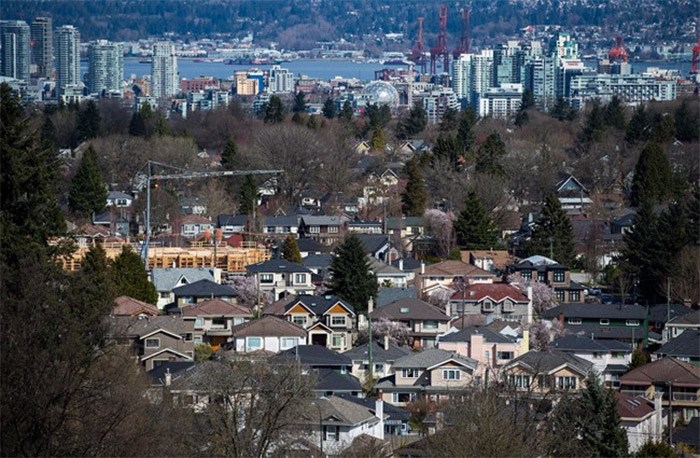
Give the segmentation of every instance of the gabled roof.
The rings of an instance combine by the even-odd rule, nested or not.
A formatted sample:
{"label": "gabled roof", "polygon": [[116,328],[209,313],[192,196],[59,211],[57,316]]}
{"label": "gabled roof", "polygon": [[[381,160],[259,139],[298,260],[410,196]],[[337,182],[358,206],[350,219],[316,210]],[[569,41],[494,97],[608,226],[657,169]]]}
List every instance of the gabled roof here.
{"label": "gabled roof", "polygon": [[223,215],[218,215],[217,220],[217,224],[219,227],[226,226],[245,226],[248,221],[248,215],[229,215],[221,214]]}
{"label": "gabled roof", "polygon": [[[411,418],[411,414],[405,409],[401,407],[393,405],[384,401],[383,406],[385,420],[390,420],[409,421]],[[375,412],[377,397],[369,397],[361,398],[345,393],[339,393],[337,396],[356,404],[362,405],[369,409],[372,413],[376,414],[376,410]]]}
{"label": "gabled roof", "polygon": [[471,326],[463,329],[457,332],[451,333],[440,337],[440,342],[470,342],[473,335],[482,334],[484,342],[493,343],[515,343],[515,340],[504,335],[487,328]]}
{"label": "gabled roof", "polygon": [[204,279],[173,289],[172,291],[175,296],[181,297],[185,296],[190,297],[232,297],[238,295],[235,289],[231,287],[219,284],[209,280]]}
{"label": "gabled roof", "polygon": [[165,374],[170,373],[173,381],[174,380],[183,376],[185,372],[193,370],[195,366],[195,362],[191,361],[167,361],[147,372],[147,375],[151,378],[152,384],[159,385],[165,385]]}
{"label": "gabled roof", "polygon": [[[321,398],[314,401],[319,408],[321,413],[322,423],[325,425],[334,425],[355,426],[366,422],[373,423],[380,421],[365,407],[335,396],[331,396],[327,398]],[[315,409],[311,409],[311,414],[308,420],[318,425],[319,418],[315,413]]]}
{"label": "gabled roof", "polygon": [[286,310],[286,305],[290,302],[295,300],[297,298],[294,296],[286,296],[281,299],[268,305],[263,308],[263,315],[270,315],[279,316],[279,317],[283,316]]}
{"label": "gabled roof", "polygon": [[156,316],[150,317],[146,316],[138,317],[116,316],[111,318],[112,335],[117,336],[138,338],[152,333],[161,329],[178,336],[194,332],[194,322],[185,320],[176,316]]}
{"label": "gabled roof", "polygon": [[312,367],[334,367],[351,366],[351,360],[346,356],[340,354],[321,345],[301,345],[282,352],[273,358],[280,362],[295,361],[298,359],[302,365],[306,365]]}
{"label": "gabled roof", "polygon": [[367,258],[370,270],[377,275],[406,276],[409,274],[405,271],[402,271],[397,268],[387,264],[369,255]]}
{"label": "gabled roof", "polygon": [[359,239],[363,246],[367,254],[374,255],[377,253],[389,244],[389,236],[382,234],[356,234],[355,236]]}
{"label": "gabled roof", "polygon": [[201,215],[191,214],[187,215],[181,216],[180,215],[179,220],[180,225],[188,224],[207,225],[213,225],[213,223],[207,218]]}
{"label": "gabled roof", "polygon": [[529,302],[528,298],[517,288],[507,283],[494,283],[490,284],[480,283],[476,283],[466,286],[464,292],[458,291],[451,296],[451,301],[458,301],[463,299],[469,301],[480,301],[487,298],[497,303],[506,299],[510,299],[515,302],[525,303]]}
{"label": "gabled roof", "polygon": [[700,387],[700,368],[671,357],[666,357],[636,368],[621,376],[620,383],[628,385],[647,385],[659,383],[672,382],[674,385],[692,387]]}
{"label": "gabled roof", "polygon": [[381,308],[388,304],[404,298],[417,299],[417,292],[415,287],[411,286],[411,287],[400,288],[396,287],[379,287],[376,300],[377,307]]}
{"label": "gabled roof", "polygon": [[233,337],[298,337],[305,338],[307,334],[305,330],[299,326],[287,321],[273,316],[269,315],[261,318],[249,321],[235,326],[231,329]]}
{"label": "gabled roof", "polygon": [[592,304],[568,303],[566,304],[561,304],[545,311],[542,315],[543,318],[548,319],[558,318],[562,313],[565,318],[599,319],[603,318],[612,319],[631,319],[643,321],[647,316],[647,310],[644,306],[633,304],[620,305],[616,304]]}
{"label": "gabled roof", "polygon": [[336,370],[328,368],[319,368],[314,370],[314,374],[316,375],[316,382],[313,390],[324,392],[338,392],[342,391],[347,392],[361,392],[362,388],[361,384],[357,378],[350,374],[342,374]]}
{"label": "gabled roof", "polygon": [[300,304],[310,312],[317,316],[320,316],[326,313],[335,305],[339,305],[353,315],[355,315],[354,309],[352,305],[337,296],[331,295],[320,296],[314,295],[299,295],[291,301],[286,304],[285,309],[285,313],[292,309],[295,305]]}
{"label": "gabled roof", "polygon": [[387,318],[393,320],[424,320],[449,321],[449,317],[436,307],[428,303],[418,299],[404,298],[391,303],[373,311],[370,315],[371,319]]}
{"label": "gabled roof", "polygon": [[108,199],[111,200],[122,199],[126,199],[133,200],[133,196],[130,195],[120,191],[110,191],[108,195]]}
{"label": "gabled roof", "polygon": [[214,281],[214,274],[212,269],[204,268],[154,268],[151,272],[151,278],[156,290],[160,292],[171,291],[174,289],[183,277],[188,284],[196,282],[204,279]]}
{"label": "gabled roof", "polygon": [[587,376],[593,366],[593,363],[567,352],[551,349],[540,351],[536,351],[532,350],[514,359],[506,365],[506,368],[511,368],[517,366],[521,366],[532,373],[541,374],[548,374],[566,366],[584,376]]}
{"label": "gabled roof", "polygon": [[476,369],[478,362],[473,359],[461,356],[455,353],[435,348],[431,348],[420,352],[410,354],[395,361],[393,365],[394,369],[411,368],[418,368],[429,369],[443,364],[449,362],[453,362],[472,370]]}
{"label": "gabled roof", "polygon": [[462,259],[464,262],[469,261],[472,257],[475,259],[491,259],[493,263],[494,268],[499,269],[505,269],[507,265],[512,262],[512,257],[507,250],[473,250],[466,253],[463,252]]}
{"label": "gabled roof", "polygon": [[587,195],[588,191],[583,184],[571,174],[569,174],[563,178],[556,184],[555,189],[556,187],[556,192],[560,192],[564,186],[565,186],[570,182],[572,182],[585,193],[586,193]]}
{"label": "gabled roof", "polygon": [[691,313],[688,313],[678,317],[672,319],[667,325],[674,326],[687,326],[700,327],[700,309]]}
{"label": "gabled roof", "polygon": [[241,305],[231,303],[218,298],[215,298],[182,308],[182,315],[186,317],[209,316],[241,316],[252,317],[253,315],[252,311],[246,307]]}
{"label": "gabled roof", "polygon": [[294,263],[282,258],[260,262],[260,263],[250,265],[246,267],[247,271],[253,273],[307,273],[311,274],[312,272],[301,264]]}
{"label": "gabled roof", "polygon": [[164,353],[169,353],[178,356],[187,360],[192,361],[192,357],[188,355],[182,353],[171,348],[164,348],[164,349],[146,356],[144,356],[140,357],[141,361],[145,361],[160,355]]}
{"label": "gabled roof", "polygon": [[263,219],[263,225],[266,226],[289,227],[297,227],[299,222],[297,216],[265,216]]}
{"label": "gabled roof", "polygon": [[[470,264],[455,260],[449,260],[430,265],[425,267],[425,276],[446,276],[488,277],[493,278],[496,276],[492,273],[484,270]],[[413,270],[417,273],[420,273],[420,268]]]}
{"label": "gabled roof", "polygon": [[314,252],[326,253],[330,250],[328,247],[323,245],[317,241],[313,239],[309,238],[298,238],[297,242],[300,252]]}
{"label": "gabled roof", "polygon": [[338,226],[343,224],[348,221],[347,217],[339,216],[323,216],[305,215],[301,217],[301,221],[307,226]]}
{"label": "gabled roof", "polygon": [[550,347],[558,350],[573,352],[594,352],[598,353],[621,352],[631,353],[632,349],[629,344],[615,340],[598,340],[590,338],[590,336],[566,335],[558,338],[549,344]]}
{"label": "gabled roof", "polygon": [[680,357],[696,359],[700,359],[700,330],[685,330],[683,333],[668,342],[656,351],[655,354],[665,356]]}
{"label": "gabled roof", "polygon": [[615,393],[617,404],[617,410],[619,415],[623,421],[642,421],[654,412],[653,404],[648,400],[642,396],[632,396],[628,394],[617,391]]}
{"label": "gabled roof", "polygon": [[302,259],[303,265],[308,268],[317,268],[322,269],[329,268],[332,262],[333,256],[329,254],[312,254]]}
{"label": "gabled roof", "polygon": [[[649,321],[653,323],[665,323],[669,322],[684,324],[682,320],[690,320],[688,324],[700,327],[700,311],[694,311],[693,309],[682,304],[672,304],[654,304],[649,306]],[[690,314],[695,314],[695,317],[681,318],[684,316]],[[670,322],[668,320],[670,314]],[[680,320],[677,322],[673,320]]]}
{"label": "gabled roof", "polygon": [[[411,353],[410,349],[392,344],[389,344],[388,349],[385,349],[383,344],[375,340],[372,343],[372,358],[373,362],[382,362],[380,363],[394,361]],[[342,354],[350,358],[354,361],[367,361],[369,357],[369,343],[365,343],[355,347]]]}
{"label": "gabled roof", "polygon": [[142,315],[157,316],[159,313],[158,309],[152,305],[127,296],[120,296],[114,299],[114,306],[112,310],[112,315],[119,316],[135,316]]}
{"label": "gabled roof", "polygon": [[388,230],[404,229],[408,227],[423,226],[425,221],[423,217],[386,217],[387,228]]}

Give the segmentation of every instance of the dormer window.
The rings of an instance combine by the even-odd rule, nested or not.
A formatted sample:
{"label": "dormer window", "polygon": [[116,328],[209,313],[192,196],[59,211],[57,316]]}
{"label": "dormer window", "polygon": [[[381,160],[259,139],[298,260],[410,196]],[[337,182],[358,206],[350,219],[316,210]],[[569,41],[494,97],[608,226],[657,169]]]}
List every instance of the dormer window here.
{"label": "dormer window", "polygon": [[562,269],[555,269],[553,273],[553,282],[561,283],[565,282],[565,271]]}
{"label": "dormer window", "polygon": [[487,299],[482,302],[482,310],[487,311],[493,311],[494,307],[493,303],[491,300]]}
{"label": "dormer window", "polygon": [[503,303],[503,311],[506,312],[513,312],[514,310],[514,305],[513,301],[509,300],[505,300]]}

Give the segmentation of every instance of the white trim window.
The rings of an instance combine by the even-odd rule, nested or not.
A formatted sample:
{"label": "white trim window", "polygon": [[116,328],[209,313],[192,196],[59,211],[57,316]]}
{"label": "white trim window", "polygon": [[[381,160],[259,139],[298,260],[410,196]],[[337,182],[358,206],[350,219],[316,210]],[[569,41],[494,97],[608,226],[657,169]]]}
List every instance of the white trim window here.
{"label": "white trim window", "polygon": [[639,326],[639,320],[626,320],[626,326]]}
{"label": "white trim window", "polygon": [[458,369],[444,369],[443,372],[443,380],[460,380],[461,378],[461,371]]}
{"label": "white trim window", "polygon": [[295,274],[294,277],[294,283],[297,284],[305,284],[306,282],[306,278],[307,278],[306,274],[302,273],[300,274]]}
{"label": "white trim window", "polygon": [[145,348],[154,349],[156,349],[160,347],[160,339],[158,338],[149,338],[145,339]]}
{"label": "white trim window", "polygon": [[568,320],[567,318],[567,323],[573,325],[578,325],[582,324],[582,320],[579,318],[569,318]]}
{"label": "white trim window", "polygon": [[405,378],[416,378],[420,375],[418,369],[412,368],[404,368],[406,369],[402,369],[402,377]]}
{"label": "white trim window", "polygon": [[262,337],[246,337],[246,349],[249,350],[258,350],[263,348],[263,341]]}
{"label": "white trim window", "polygon": [[271,273],[261,273],[260,276],[260,283],[263,284],[270,284],[274,282],[274,275]]}
{"label": "white trim window", "polygon": [[339,441],[339,427],[337,426],[325,426],[324,424],[323,429],[324,441]]}
{"label": "white trim window", "polygon": [[307,323],[307,317],[304,315],[293,315],[292,318],[292,322],[297,325],[303,327],[305,327]]}
{"label": "white trim window", "polygon": [[343,315],[331,315],[331,326],[338,327],[345,327],[346,325],[346,317]]}
{"label": "white trim window", "polygon": [[576,377],[570,376],[564,376],[560,377],[556,377],[556,383],[557,389],[562,390],[575,390],[577,386],[577,382]]}
{"label": "white trim window", "polygon": [[331,340],[333,349],[334,348],[342,348],[344,345],[345,340],[343,334],[333,334]]}
{"label": "white trim window", "polygon": [[292,348],[298,345],[298,338],[296,337],[282,337],[280,341],[280,346],[281,350],[286,350],[290,348]]}

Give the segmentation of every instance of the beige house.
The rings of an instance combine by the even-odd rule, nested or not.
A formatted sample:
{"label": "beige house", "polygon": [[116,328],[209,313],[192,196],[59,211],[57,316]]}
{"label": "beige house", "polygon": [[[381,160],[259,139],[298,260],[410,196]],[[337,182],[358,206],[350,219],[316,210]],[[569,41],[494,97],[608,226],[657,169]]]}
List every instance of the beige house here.
{"label": "beige house", "polygon": [[405,324],[409,330],[409,336],[412,340],[412,344],[414,348],[432,348],[436,346],[437,340],[437,336],[447,332],[450,317],[438,308],[428,303],[418,299],[408,298],[403,298],[386,305],[369,313],[370,320],[378,320],[383,318]]}
{"label": "beige house", "polygon": [[542,351],[530,351],[514,359],[502,368],[502,380],[514,390],[520,392],[527,392],[542,397],[577,391],[584,387],[586,379],[593,367],[592,363],[569,353],[557,350],[550,349]]}
{"label": "beige house", "polygon": [[420,295],[424,297],[442,288],[450,288],[455,284],[464,283],[468,284],[481,283],[493,283],[497,278],[495,274],[479,268],[475,266],[461,261],[453,260],[449,260],[427,266],[423,265],[419,268],[414,270],[415,274],[415,283]]}
{"label": "beige house", "polygon": [[253,319],[253,312],[245,306],[228,302],[221,299],[215,298],[186,307],[182,311],[183,319],[194,322],[194,331],[195,329],[194,341],[195,345],[203,343],[207,343],[216,349],[231,340],[233,327]]}

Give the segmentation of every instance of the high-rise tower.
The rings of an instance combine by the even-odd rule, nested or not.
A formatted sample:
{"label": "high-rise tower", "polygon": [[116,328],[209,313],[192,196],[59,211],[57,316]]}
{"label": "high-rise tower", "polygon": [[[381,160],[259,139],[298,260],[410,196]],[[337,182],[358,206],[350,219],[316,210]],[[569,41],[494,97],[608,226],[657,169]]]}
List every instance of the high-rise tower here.
{"label": "high-rise tower", "polygon": [[159,42],[154,44],[151,70],[152,84],[152,95],[157,98],[164,98],[173,96],[178,93],[178,74],[177,59],[173,43],[169,42]]}
{"label": "high-rise tower", "polygon": [[52,17],[37,17],[31,24],[31,62],[37,66],[36,75],[39,77],[51,78],[53,70],[53,38]]}
{"label": "high-rise tower", "polygon": [[124,72],[123,61],[123,55],[121,45],[104,40],[98,40],[90,45],[88,53],[89,59],[88,82],[88,88],[90,93],[100,93],[104,90],[109,91],[115,91],[120,90]]}
{"label": "high-rise tower", "polygon": [[62,94],[67,86],[72,85],[77,85],[81,83],[80,66],[80,35],[78,29],[71,25],[64,25],[57,30],[57,93]]}
{"label": "high-rise tower", "polygon": [[0,21],[0,44],[2,47],[2,64],[0,68],[2,75],[22,80],[29,81],[30,73],[30,29],[27,23],[24,21],[11,20],[13,21]]}

